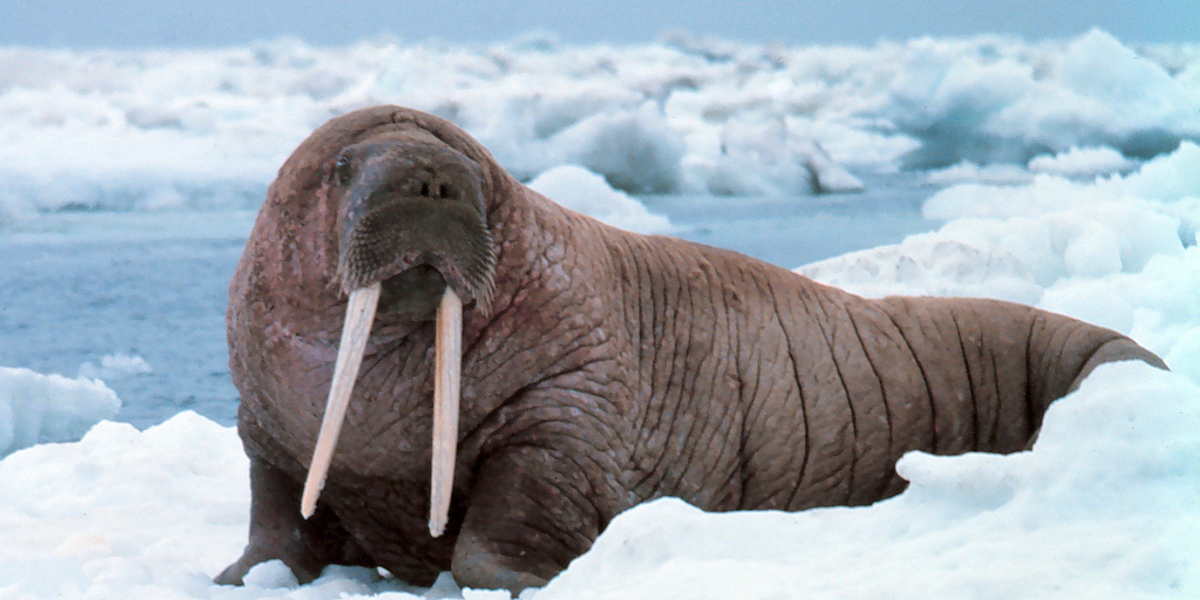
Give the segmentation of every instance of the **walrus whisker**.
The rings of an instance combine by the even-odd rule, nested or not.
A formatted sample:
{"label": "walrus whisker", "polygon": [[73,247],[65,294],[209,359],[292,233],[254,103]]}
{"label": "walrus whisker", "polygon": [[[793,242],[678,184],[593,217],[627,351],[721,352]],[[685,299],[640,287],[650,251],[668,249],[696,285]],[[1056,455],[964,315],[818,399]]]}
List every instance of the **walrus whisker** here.
{"label": "walrus whisker", "polygon": [[376,283],[366,287],[356,289],[350,292],[334,373],[325,410],[303,492],[301,506],[301,515],[306,519],[312,516],[326,477],[344,418],[358,373],[374,318],[382,286]]}
{"label": "walrus whisker", "polygon": [[447,286],[437,309],[432,450],[431,495],[429,530],[432,537],[440,537],[443,533],[448,519],[449,505],[453,487],[457,445],[462,347],[462,302],[451,286]]}

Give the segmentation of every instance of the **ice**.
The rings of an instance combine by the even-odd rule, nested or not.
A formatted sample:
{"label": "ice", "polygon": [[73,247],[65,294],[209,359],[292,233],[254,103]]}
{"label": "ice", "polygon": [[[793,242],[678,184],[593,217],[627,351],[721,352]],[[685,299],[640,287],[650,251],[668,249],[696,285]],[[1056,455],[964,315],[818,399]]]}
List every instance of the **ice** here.
{"label": "ice", "polygon": [[1131,157],[1146,158],[1171,150],[1183,139],[1196,137],[1200,122],[1193,82],[1173,78],[1162,66],[1142,57],[1103,31],[1094,30],[1055,49],[1051,43],[1026,48],[1002,38],[981,38],[952,42],[927,39],[912,41],[901,52],[902,67],[889,86],[891,97],[883,113],[900,128],[921,140],[922,148],[906,158],[912,165],[940,168],[960,161],[1025,163],[1039,153],[1067,151],[1071,146],[1108,145]]}
{"label": "ice", "polygon": [[894,295],[923,295],[989,297],[1030,304],[1039,302],[1043,293],[1026,266],[1018,257],[998,247],[923,236],[910,238],[901,244],[854,252],[797,268],[796,272],[819,281],[847,289],[864,296],[879,297]]}
{"label": "ice", "polygon": [[1053,155],[1041,155],[1030,160],[1028,166],[1030,171],[1082,178],[1093,178],[1099,175],[1129,172],[1136,168],[1137,163],[1109,147],[1093,147],[1081,148],[1073,146],[1066,151]]}
{"label": "ice", "polygon": [[1023,302],[1089,320],[1128,334],[1164,357],[1177,342],[1200,324],[1200,247],[1195,236],[1200,206],[1200,146],[1186,141],[1175,152],[1152,159],[1135,172],[1082,182],[1041,174],[1025,185],[960,184],[937,193],[924,203],[925,216],[946,222],[937,231],[909,236],[902,243],[853,253],[798,268],[799,273],[870,296],[922,293],[946,296],[987,296]]}
{"label": "ice", "polygon": [[[954,165],[928,172],[927,177],[929,182],[940,185],[953,184],[972,182],[984,184],[1024,184],[1032,180],[1032,174],[1027,170],[1017,165],[1003,163],[982,165],[969,161],[963,161]],[[1030,170],[1034,170],[1032,165],[1036,158],[1031,162]]]}
{"label": "ice", "polygon": [[643,233],[666,233],[672,230],[669,219],[662,215],[650,213],[642,203],[626,194],[609,186],[604,177],[585,168],[574,165],[564,165],[547,170],[529,183],[529,187],[553,199],[559,204],[597,218],[609,224],[628,230]]}
{"label": "ice", "polygon": [[638,193],[659,193],[675,191],[678,186],[680,163],[683,153],[683,143],[669,126],[663,114],[653,103],[646,103],[635,110],[590,115],[553,136],[547,142],[551,148],[551,157],[566,162],[575,162],[601,174],[616,187]]}
{"label": "ice", "polygon": [[122,405],[117,395],[102,382],[82,376],[74,380],[60,375],[44,375],[27,369],[0,367],[0,456],[32,445],[51,442],[65,442],[77,440],[97,422],[114,417]]}
{"label": "ice", "polygon": [[108,380],[118,379],[145,374],[152,373],[153,369],[147,361],[140,356],[117,353],[102,356],[98,366],[90,361],[83,363],[79,369],[79,376],[82,378]]}
{"label": "ice", "polygon": [[480,47],[432,42],[406,44],[380,39],[339,47],[317,47],[287,39],[213,50],[65,50],[0,47],[0,196],[0,227],[32,219],[40,212],[99,208],[130,211],[255,209],[278,166],[301,139],[332,115],[387,101],[427,110],[461,124],[523,181],[560,164],[581,164],[628,193],[801,194],[860,190],[864,174],[965,165],[951,179],[976,165],[978,182],[1019,181],[1024,170],[1078,177],[1125,172],[1137,161],[1170,152],[1182,141],[1200,138],[1200,54],[1182,45],[1136,50],[1098,29],[1070,40],[1033,42],[998,36],[882,42],[870,47],[827,46],[788,48],[679,37],[634,46],[568,46],[543,38]]}

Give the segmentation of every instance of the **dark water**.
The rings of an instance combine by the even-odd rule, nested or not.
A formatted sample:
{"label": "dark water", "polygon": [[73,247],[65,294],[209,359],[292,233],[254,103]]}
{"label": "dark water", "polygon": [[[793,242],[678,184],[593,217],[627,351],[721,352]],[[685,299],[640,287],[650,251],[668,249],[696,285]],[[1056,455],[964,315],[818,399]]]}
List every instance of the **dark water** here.
{"label": "dark water", "polygon": [[25,244],[0,246],[0,326],[0,365],[75,376],[83,362],[98,364],[103,355],[117,353],[142,356],[155,370],[151,373],[105,380],[116,392],[124,404],[117,418],[142,428],[157,423],[183,409],[191,409],[225,424],[234,422],[237,394],[229,379],[223,322],[227,298],[226,287],[245,240],[191,240],[110,242],[87,242],[76,244]]}
{"label": "dark water", "polygon": [[908,173],[877,180],[868,179],[866,192],[793,198],[687,196],[655,196],[641,198],[651,211],[666,214],[681,230],[674,235],[695,242],[732,249],[789,269],[848,252],[901,241],[907,235],[931,229],[935,224],[921,217],[921,205],[936,189],[920,183],[923,178]]}
{"label": "dark water", "polygon": [[[75,376],[84,362],[98,363],[104,355],[119,353],[140,355],[154,368],[152,373],[105,379],[124,402],[117,419],[144,429],[188,408],[226,425],[235,421],[237,394],[229,379],[223,320],[229,282],[252,218],[244,214],[201,213],[170,215],[100,213],[44,216],[37,231],[0,231],[0,365]],[[905,235],[933,227],[920,216],[920,203],[933,190],[895,180],[868,193],[795,198],[732,198],[661,196],[643,198],[650,210],[667,214],[680,229],[677,236],[702,243],[730,248],[789,268],[849,251],[900,241]]]}

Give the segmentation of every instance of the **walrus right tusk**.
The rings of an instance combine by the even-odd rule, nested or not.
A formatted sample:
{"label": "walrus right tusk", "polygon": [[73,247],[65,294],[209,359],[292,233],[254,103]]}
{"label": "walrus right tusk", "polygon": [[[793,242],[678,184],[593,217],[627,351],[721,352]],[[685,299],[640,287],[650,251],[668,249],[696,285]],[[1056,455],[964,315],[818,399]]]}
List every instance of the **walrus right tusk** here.
{"label": "walrus right tusk", "polygon": [[301,513],[305,520],[312,516],[319,495],[324,486],[327,473],[362,360],[380,296],[381,285],[377,283],[370,286],[353,290],[350,293],[332,381],[322,423],[311,461],[302,496]]}
{"label": "walrus right tusk", "polygon": [[453,486],[458,434],[462,345],[462,302],[455,292],[447,285],[437,312],[435,346],[434,414],[433,425],[431,488],[431,499],[429,529],[432,538],[441,536],[448,520],[449,504]]}

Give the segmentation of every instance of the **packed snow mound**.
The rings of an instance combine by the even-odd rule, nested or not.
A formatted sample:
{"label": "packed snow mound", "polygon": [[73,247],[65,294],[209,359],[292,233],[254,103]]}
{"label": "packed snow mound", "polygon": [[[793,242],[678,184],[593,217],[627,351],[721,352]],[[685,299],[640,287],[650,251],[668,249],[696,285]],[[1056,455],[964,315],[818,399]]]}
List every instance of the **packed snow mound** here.
{"label": "packed snow mound", "polygon": [[1073,146],[1066,151],[1053,155],[1041,155],[1030,160],[1028,166],[1030,171],[1080,178],[1093,178],[1100,175],[1129,172],[1137,168],[1137,162],[1126,157],[1114,149],[1107,147],[1095,147],[1081,148]]}
{"label": "packed snow mound", "polygon": [[581,164],[629,193],[803,194],[861,189],[859,174],[942,168],[967,163],[985,167],[996,163],[1074,177],[1127,171],[1134,162],[1172,151],[1183,140],[1200,140],[1200,55],[1182,46],[1135,50],[1100,30],[1073,39],[1034,43],[997,36],[881,42],[871,47],[784,47],[697,40],[622,46],[568,46],[517,42],[483,47],[377,41],[324,49],[289,40],[210,50],[53,50],[13,47],[0,49],[0,164],[0,224],[50,210],[103,209],[146,211],[257,208],[278,166],[303,138],[331,116],[374,104],[395,103],[429,111],[465,127],[522,181],[561,164]]}
{"label": "packed snow mound", "polygon": [[[1200,557],[1193,548],[1200,531],[1200,474],[1192,467],[1200,446],[1200,387],[1181,375],[1129,362],[1102,365],[1072,394],[1051,406],[1033,451],[1009,455],[969,454],[950,458],[910,452],[897,467],[912,486],[901,495],[869,507],[816,509],[799,513],[766,512],[704,513],[678,500],[666,499],[638,506],[615,519],[589,551],[533,598],[784,597],[892,598],[977,597],[981,588],[1005,597],[1092,598],[1192,598],[1200,593]],[[0,526],[9,542],[0,546],[0,580],[14,597],[158,597],[245,600],[276,598],[507,599],[507,592],[460,590],[446,574],[429,589],[410,587],[363,568],[329,567],[319,579],[302,587],[278,561],[254,568],[243,588],[214,586],[210,578],[239,556],[245,540],[249,502],[248,464],[235,431],[186,411],[141,433],[127,424],[100,422],[78,443],[37,445],[0,460]],[[1198,347],[1187,358],[1200,361]]]}
{"label": "packed snow mound", "polygon": [[889,81],[887,102],[880,112],[893,126],[921,140],[921,148],[904,158],[912,166],[943,167],[966,159],[979,163],[1002,162],[1024,164],[1039,153],[1067,151],[1072,146],[1109,146],[1128,156],[1147,158],[1173,149],[1183,139],[1197,139],[1200,117],[1193,82],[1173,77],[1166,69],[1127,47],[1103,31],[1094,30],[1063,45],[1051,44],[1023,46],[1001,38],[979,38],[959,41],[917,40],[898,50],[900,69]]}
{"label": "packed snow mound", "polygon": [[122,406],[116,394],[101,381],[83,377],[72,379],[54,374],[46,375],[22,368],[0,367],[0,456],[37,444],[78,440],[97,422],[114,417]]}
{"label": "packed snow mound", "polygon": [[591,549],[535,597],[539,600],[594,600],[624,598],[914,598],[1191,598],[1200,593],[1200,559],[1193,542],[1200,533],[1200,477],[1193,460],[1200,451],[1200,388],[1186,378],[1136,362],[1101,365],[1074,393],[1052,405],[1033,451],[1006,455],[976,453],[946,458],[913,451],[902,459],[896,469],[912,485],[903,494],[868,507],[815,509],[798,513],[760,512],[704,513],[676,499],[663,499],[637,507],[615,518]]}
{"label": "packed snow mound", "polygon": [[887,246],[850,253],[794,269],[797,273],[865,296],[878,297],[897,295],[927,295],[995,298],[1036,305],[1043,292],[1024,265],[1016,256],[998,247],[987,245],[979,246],[955,240],[936,239],[931,236],[910,238],[900,245]]}
{"label": "packed snow mound", "polygon": [[[1196,233],[1200,226],[1200,146],[1186,141],[1175,151],[1147,162],[1136,172],[1083,182],[1041,174],[1025,185],[962,184],[945,189],[925,201],[924,212],[928,218],[946,221],[938,231],[910,236],[901,243],[848,254],[798,268],[800,274],[868,296],[907,294],[996,297],[1027,303],[1102,325],[1129,335],[1164,358],[1180,343],[1200,333],[1200,250]],[[1177,357],[1168,363],[1186,373],[1196,373],[1195,363]]]}
{"label": "packed snow mound", "polygon": [[650,213],[642,203],[625,193],[610,187],[603,176],[577,165],[564,165],[550,169],[528,183],[529,187],[566,207],[583,213],[620,228],[641,233],[666,233],[672,230],[669,219],[662,215]]}

